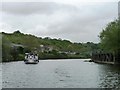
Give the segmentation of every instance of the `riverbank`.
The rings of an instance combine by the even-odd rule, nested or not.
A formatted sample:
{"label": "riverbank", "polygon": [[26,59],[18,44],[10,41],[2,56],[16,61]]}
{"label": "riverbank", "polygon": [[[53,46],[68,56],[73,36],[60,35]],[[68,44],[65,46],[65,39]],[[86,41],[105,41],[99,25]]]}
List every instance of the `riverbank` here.
{"label": "riverbank", "polygon": [[92,55],[92,59],[95,63],[108,64],[120,64],[120,53],[112,54],[114,53],[93,53]]}
{"label": "riverbank", "polygon": [[101,64],[107,64],[116,65],[120,65],[120,63],[113,62],[103,61],[93,61],[93,62]]}
{"label": "riverbank", "polygon": [[[84,63],[85,62],[91,62],[91,59],[89,58],[62,58],[64,59],[55,58],[57,59],[53,58],[55,59],[50,58],[48,59],[39,59],[39,61],[43,61],[41,60],[45,61],[49,60],[47,61],[52,60],[56,61],[61,60],[61,61],[64,60],[74,60],[72,59],[77,60],[81,60],[85,59]],[[0,63],[13,62],[24,61],[24,59],[22,60],[14,60],[4,61],[0,62]]]}

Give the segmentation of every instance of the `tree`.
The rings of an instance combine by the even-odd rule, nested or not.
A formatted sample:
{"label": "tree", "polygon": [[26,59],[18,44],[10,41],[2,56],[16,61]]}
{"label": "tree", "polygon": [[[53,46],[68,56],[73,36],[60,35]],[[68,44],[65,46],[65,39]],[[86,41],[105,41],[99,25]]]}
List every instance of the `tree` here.
{"label": "tree", "polygon": [[5,35],[2,35],[2,61],[9,61],[9,59],[12,59],[10,55],[10,43],[8,39],[3,36]]}
{"label": "tree", "polygon": [[20,34],[22,33],[18,30],[13,33],[15,34]]}
{"label": "tree", "polygon": [[114,21],[109,23],[105,29],[102,29],[104,30],[100,33],[100,37],[99,35],[101,41],[101,45],[102,49],[106,50],[104,51],[112,52],[116,53],[116,52],[120,51],[120,20],[116,20]]}

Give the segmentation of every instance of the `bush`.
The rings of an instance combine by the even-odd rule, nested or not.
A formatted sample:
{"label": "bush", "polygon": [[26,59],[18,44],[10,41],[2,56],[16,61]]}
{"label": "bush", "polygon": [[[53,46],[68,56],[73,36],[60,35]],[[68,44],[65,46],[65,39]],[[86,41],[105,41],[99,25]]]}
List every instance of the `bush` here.
{"label": "bush", "polygon": [[18,54],[18,60],[24,60],[24,55],[22,54]]}

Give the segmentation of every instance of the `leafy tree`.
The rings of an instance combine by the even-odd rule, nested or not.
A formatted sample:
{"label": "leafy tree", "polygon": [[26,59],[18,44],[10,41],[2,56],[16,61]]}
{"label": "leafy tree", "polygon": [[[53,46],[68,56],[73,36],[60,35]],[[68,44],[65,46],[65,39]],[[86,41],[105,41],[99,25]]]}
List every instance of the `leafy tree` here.
{"label": "leafy tree", "polygon": [[13,33],[15,34],[20,34],[22,33],[18,30]]}
{"label": "leafy tree", "polygon": [[103,29],[102,33],[101,31],[99,38],[100,36],[101,44],[101,48],[105,50],[105,51],[112,52],[116,53],[116,52],[120,51],[120,20],[116,20],[112,22],[111,22],[107,25],[105,29]]}

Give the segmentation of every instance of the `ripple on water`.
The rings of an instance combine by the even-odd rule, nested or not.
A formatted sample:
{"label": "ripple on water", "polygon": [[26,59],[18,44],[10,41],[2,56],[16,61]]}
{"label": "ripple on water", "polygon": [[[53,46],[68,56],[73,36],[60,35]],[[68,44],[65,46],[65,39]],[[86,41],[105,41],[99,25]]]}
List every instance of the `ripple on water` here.
{"label": "ripple on water", "polygon": [[3,64],[3,70],[4,68],[3,77],[3,87],[7,87],[7,88],[11,87],[25,88],[29,88],[33,87],[42,88],[57,88],[55,87],[64,88],[70,88],[68,87],[75,88],[85,88],[83,87],[92,88],[100,87],[105,88],[120,88],[120,69],[116,69],[116,67],[106,65],[102,65],[90,63],[89,62],[87,63],[77,60],[55,61],[49,61],[45,60],[47,61],[41,61],[43,62],[36,65],[26,65],[22,62],[18,62]]}
{"label": "ripple on water", "polygon": [[118,88],[119,87],[120,89],[120,75],[118,73],[114,73],[108,72],[107,74],[108,75],[102,76],[100,80],[101,80],[100,87],[105,88]]}

